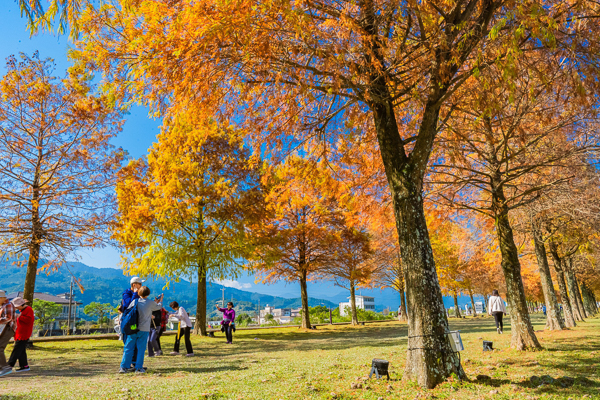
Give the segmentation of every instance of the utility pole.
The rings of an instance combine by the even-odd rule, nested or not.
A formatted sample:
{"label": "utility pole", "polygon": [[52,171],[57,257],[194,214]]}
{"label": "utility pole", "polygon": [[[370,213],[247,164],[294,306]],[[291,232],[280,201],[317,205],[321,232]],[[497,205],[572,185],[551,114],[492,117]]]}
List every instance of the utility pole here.
{"label": "utility pole", "polygon": [[67,331],[67,335],[70,335],[71,325],[71,313],[72,307],[73,287],[73,277],[71,277],[70,286],[69,298],[68,315],[67,327],[68,327]]}
{"label": "utility pole", "polygon": [[260,325],[260,299],[258,299],[258,309],[257,320],[257,324]]}
{"label": "utility pole", "polygon": [[224,295],[225,287],[224,287],[221,289],[222,293],[222,308],[225,308],[225,304],[224,299],[225,299]]}

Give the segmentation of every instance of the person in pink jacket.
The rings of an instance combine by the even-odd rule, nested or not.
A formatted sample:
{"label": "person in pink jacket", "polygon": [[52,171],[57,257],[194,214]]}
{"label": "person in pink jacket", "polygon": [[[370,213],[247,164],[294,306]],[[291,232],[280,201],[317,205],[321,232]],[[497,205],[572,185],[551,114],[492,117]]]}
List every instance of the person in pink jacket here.
{"label": "person in pink jacket", "polygon": [[219,308],[217,304],[216,307],[219,311],[223,313],[223,319],[221,322],[222,327],[225,332],[227,340],[227,344],[232,344],[232,332],[234,328],[235,320],[235,311],[233,308],[234,306],[232,302],[227,302],[227,308]]}

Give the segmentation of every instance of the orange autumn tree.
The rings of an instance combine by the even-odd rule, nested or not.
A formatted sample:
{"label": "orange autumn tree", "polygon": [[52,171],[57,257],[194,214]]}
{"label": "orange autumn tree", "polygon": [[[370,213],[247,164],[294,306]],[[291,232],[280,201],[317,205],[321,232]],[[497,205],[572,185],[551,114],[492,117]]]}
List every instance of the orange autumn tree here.
{"label": "orange autumn tree", "polygon": [[324,188],[322,179],[329,179],[322,167],[311,161],[292,155],[286,162],[275,167],[271,166],[263,177],[263,184],[266,189],[265,200],[266,218],[259,223],[251,226],[249,234],[256,243],[256,248],[250,258],[250,265],[265,282],[272,282],[280,280],[299,283],[301,291],[301,310],[302,328],[310,328],[307,285],[308,280],[320,277],[326,272],[325,268],[333,262],[338,241],[337,235],[339,214],[337,199]]}
{"label": "orange autumn tree", "polygon": [[[449,207],[472,210],[493,219],[502,261],[501,266],[505,277],[507,300],[510,309],[512,341],[511,345],[520,350],[541,348],[530,319],[517,245],[515,241],[510,213],[535,200],[541,191],[562,181],[565,175],[556,177],[551,171],[568,169],[572,165],[580,164],[583,155],[591,154],[600,143],[596,130],[597,122],[594,108],[578,87],[577,81],[569,70],[562,67],[557,56],[544,58],[533,56],[515,62],[515,70],[523,72],[515,77],[505,75],[504,71],[494,66],[486,69],[478,79],[472,79],[456,93],[462,99],[440,136],[440,155],[433,164],[434,178],[438,199]],[[533,62],[538,64],[541,75],[525,73]]]}
{"label": "orange autumn tree", "polygon": [[339,223],[339,232],[337,233],[336,242],[331,244],[335,247],[334,254],[331,261],[324,271],[326,275],[332,277],[338,286],[342,287],[350,291],[350,301],[351,321],[352,325],[358,325],[358,319],[356,305],[356,287],[368,287],[377,266],[374,256],[374,251],[371,236],[365,229],[358,226],[350,226],[347,222],[342,219]]}
{"label": "orange autumn tree", "polygon": [[448,218],[448,215],[443,216],[431,209],[428,215],[428,226],[430,230],[430,234],[433,252],[436,261],[438,277],[442,289],[442,293],[452,296],[455,308],[455,316],[462,319],[458,302],[458,296],[468,289],[467,273],[466,269],[467,261],[464,256],[469,253],[465,249],[465,242],[469,240],[470,233]]}
{"label": "orange autumn tree", "polygon": [[113,231],[113,238],[123,247],[122,266],[127,272],[144,276],[158,276],[176,280],[184,277],[198,283],[195,332],[206,336],[206,280],[234,277],[241,271],[242,259],[253,243],[245,236],[246,225],[260,217],[261,194],[258,170],[260,166],[244,145],[241,133],[232,127],[220,125],[209,119],[199,119],[195,116],[182,115],[174,120],[166,120],[158,141],[150,148],[148,158],[133,161],[124,170],[117,188],[119,212]]}
{"label": "orange autumn tree", "polygon": [[[406,267],[407,293],[410,303],[428,305],[415,308],[409,324],[410,343],[404,378],[416,380],[423,387],[433,388],[453,373],[464,376],[458,357],[452,353],[446,333],[447,325],[423,210],[423,182],[436,138],[449,112],[454,109],[454,94],[470,77],[497,63],[510,73],[514,59],[525,52],[538,52],[545,46],[565,55],[565,63],[591,69],[580,74],[583,79],[593,80],[595,63],[584,58],[595,59],[597,47],[597,26],[595,5],[589,1],[572,8],[572,3],[537,0],[529,2],[479,0],[428,1],[424,2],[303,0],[296,2],[241,0],[225,2],[210,0],[182,0],[174,2],[151,0],[130,1],[122,0],[97,8],[87,7],[78,21],[83,36],[74,55],[84,65],[104,71],[108,89],[153,107],[153,111],[175,114],[184,109],[214,109],[242,124],[255,147],[275,153],[293,148],[308,137],[321,136],[330,142],[350,132],[343,128],[365,120],[374,129],[390,192],[402,258]],[[409,110],[417,110],[411,129],[401,130]],[[71,10],[90,1],[75,1],[62,5]],[[586,23],[571,23],[575,18]]]}
{"label": "orange autumn tree", "polygon": [[54,75],[54,63],[49,59],[41,60],[36,52],[32,58],[22,54],[19,59],[11,56],[7,60],[7,72],[0,82],[0,250],[28,257],[23,297],[32,303],[40,258],[49,259],[49,265],[60,265],[79,248],[91,248],[103,245],[107,239],[106,230],[115,208],[114,182],[124,156],[122,149],[115,151],[109,142],[120,131],[122,124],[121,113],[106,96],[95,94],[87,76],[74,70],[64,80]]}

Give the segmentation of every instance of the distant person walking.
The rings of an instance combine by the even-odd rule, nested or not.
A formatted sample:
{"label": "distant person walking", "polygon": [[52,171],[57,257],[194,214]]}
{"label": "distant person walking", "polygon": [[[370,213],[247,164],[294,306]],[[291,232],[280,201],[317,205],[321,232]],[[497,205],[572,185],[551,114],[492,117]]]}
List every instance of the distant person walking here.
{"label": "distant person walking", "polygon": [[32,335],[34,323],[34,313],[32,308],[27,305],[28,301],[20,297],[17,297],[12,300],[12,305],[21,312],[17,320],[17,324],[14,339],[14,345],[8,364],[9,369],[3,369],[2,374],[3,376],[12,372],[18,360],[19,364],[19,368],[14,371],[17,372],[22,372],[31,371],[28,362],[26,349],[27,343]]}
{"label": "distant person walking", "polygon": [[179,351],[181,338],[183,335],[185,342],[186,349],[187,353],[186,356],[190,357],[194,356],[193,350],[190,338],[191,330],[192,325],[188,315],[184,308],[180,306],[176,301],[170,302],[170,307],[177,312],[170,315],[178,320],[180,324],[180,329],[176,337],[174,346],[174,350],[170,355],[180,355]]}
{"label": "distant person walking", "polygon": [[488,314],[494,316],[498,334],[503,334],[503,315],[505,315],[507,311],[503,300],[499,295],[498,290],[493,290],[492,296],[489,298],[488,307]]}
{"label": "distant person walking", "polygon": [[[137,292],[139,296],[137,300],[137,311],[138,317],[137,326],[138,332],[130,335],[126,335],[126,340],[121,364],[119,372],[122,373],[130,372],[130,367],[133,361],[135,361],[135,373],[145,373],[146,371],[143,366],[146,348],[150,331],[152,312],[162,309],[162,295],[153,301],[148,299],[151,290],[145,286],[141,286]],[[134,349],[137,349],[137,358],[133,360]],[[128,307],[134,307],[136,303],[132,301]]]}
{"label": "distant person walking", "polygon": [[215,305],[218,310],[223,313],[223,319],[221,322],[222,327],[226,333],[227,344],[232,344],[232,336],[233,330],[235,326],[235,313],[234,306],[232,302],[227,302],[227,308],[221,308],[217,305]]}
{"label": "distant person walking", "polygon": [[16,323],[15,306],[8,301],[5,291],[0,290],[0,368],[0,376],[2,376],[4,372],[8,373],[13,370],[9,366],[5,356],[5,350],[10,340],[14,336],[16,329]]}

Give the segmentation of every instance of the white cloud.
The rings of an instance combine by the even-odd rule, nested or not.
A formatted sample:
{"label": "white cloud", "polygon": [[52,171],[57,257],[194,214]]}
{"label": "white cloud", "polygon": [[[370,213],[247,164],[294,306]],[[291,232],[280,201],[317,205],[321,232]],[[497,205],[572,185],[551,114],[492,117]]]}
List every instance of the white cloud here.
{"label": "white cloud", "polygon": [[235,280],[227,279],[223,280],[216,280],[215,282],[222,285],[226,287],[229,287],[241,290],[248,289],[249,289],[253,286],[249,283],[241,283]]}

